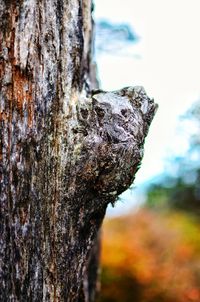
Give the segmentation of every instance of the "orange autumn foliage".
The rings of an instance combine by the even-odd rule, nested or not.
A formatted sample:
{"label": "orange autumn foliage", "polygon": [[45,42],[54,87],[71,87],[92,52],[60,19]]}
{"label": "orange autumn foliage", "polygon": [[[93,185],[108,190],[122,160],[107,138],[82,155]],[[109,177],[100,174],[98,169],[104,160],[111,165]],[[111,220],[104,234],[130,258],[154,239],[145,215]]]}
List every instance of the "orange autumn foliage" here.
{"label": "orange autumn foliage", "polygon": [[171,212],[163,214],[144,209],[135,214],[106,220],[103,227],[102,260],[102,288],[101,295],[98,301],[105,302],[171,302],[200,302],[200,223],[196,222],[192,217],[182,213],[175,212]]}

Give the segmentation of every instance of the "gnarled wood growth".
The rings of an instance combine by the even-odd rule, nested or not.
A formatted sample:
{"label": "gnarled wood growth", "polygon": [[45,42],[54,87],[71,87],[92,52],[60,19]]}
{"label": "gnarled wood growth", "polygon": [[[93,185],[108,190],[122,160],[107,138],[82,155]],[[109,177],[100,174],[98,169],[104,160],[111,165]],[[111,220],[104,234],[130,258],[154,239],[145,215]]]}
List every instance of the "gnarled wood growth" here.
{"label": "gnarled wood growth", "polygon": [[91,56],[92,26],[90,0],[50,0],[27,0],[15,1],[0,0],[0,176],[1,220],[1,301],[92,301],[94,294],[96,267],[93,260],[93,266],[87,267],[88,260],[96,257],[91,251],[106,210],[107,204],[116,200],[118,194],[125,190],[132,182],[142,157],[143,143],[155,110],[155,104],[146,95],[142,87],[127,88],[114,92],[90,92],[95,86],[94,71]]}

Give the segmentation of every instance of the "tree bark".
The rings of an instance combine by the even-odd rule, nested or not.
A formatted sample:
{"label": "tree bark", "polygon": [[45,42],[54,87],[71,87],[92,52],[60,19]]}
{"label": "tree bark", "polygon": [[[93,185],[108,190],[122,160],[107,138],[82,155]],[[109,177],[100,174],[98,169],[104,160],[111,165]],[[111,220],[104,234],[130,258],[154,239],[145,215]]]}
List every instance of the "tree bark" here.
{"label": "tree bark", "polygon": [[0,269],[1,279],[0,301],[94,301],[94,296],[98,254],[94,246],[108,203],[116,200],[118,194],[125,190],[132,182],[142,157],[143,143],[156,107],[141,88],[128,88],[114,92],[91,91],[97,86],[94,74],[94,64],[92,60],[92,20],[91,15],[92,5],[90,0],[23,0],[17,1],[0,0],[0,187],[1,209],[1,265]]}

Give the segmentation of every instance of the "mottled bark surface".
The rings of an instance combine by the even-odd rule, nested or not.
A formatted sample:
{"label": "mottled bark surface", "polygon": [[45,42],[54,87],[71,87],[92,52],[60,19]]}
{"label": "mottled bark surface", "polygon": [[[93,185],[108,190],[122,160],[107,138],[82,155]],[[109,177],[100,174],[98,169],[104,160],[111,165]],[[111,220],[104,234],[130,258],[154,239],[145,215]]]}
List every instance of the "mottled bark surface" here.
{"label": "mottled bark surface", "polygon": [[[126,89],[109,93],[101,92],[92,94],[90,89],[95,88],[91,84],[94,79],[91,56],[92,23],[91,18],[91,0],[49,0],[26,0],[16,1],[0,0],[0,188],[1,210],[1,243],[0,247],[1,263],[0,271],[1,277],[1,286],[0,301],[92,301],[94,294],[94,286],[92,279],[96,277],[97,267],[94,260],[97,254],[93,248],[93,255],[91,249],[95,241],[108,203],[116,200],[118,194],[125,190],[132,182],[142,156],[144,139],[155,110],[154,104],[140,87]],[[88,260],[94,265],[87,268]]]}

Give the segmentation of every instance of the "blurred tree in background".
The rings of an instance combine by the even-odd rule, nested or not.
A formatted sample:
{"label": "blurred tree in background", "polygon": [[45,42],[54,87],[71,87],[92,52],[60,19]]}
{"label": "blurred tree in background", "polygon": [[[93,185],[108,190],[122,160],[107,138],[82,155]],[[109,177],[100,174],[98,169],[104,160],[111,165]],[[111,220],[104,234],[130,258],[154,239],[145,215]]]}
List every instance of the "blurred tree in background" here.
{"label": "blurred tree in background", "polygon": [[[171,173],[166,171],[164,175],[158,180],[152,184],[150,186],[147,191],[147,206],[151,207],[158,209],[166,209],[166,208],[182,210],[198,215],[200,214],[200,102],[198,102],[188,111],[184,118],[183,124],[183,132],[185,127],[188,127],[192,129],[190,137],[189,147],[187,153],[182,157],[176,157],[169,162],[170,167],[166,170],[171,170]],[[185,120],[185,126],[184,125]]]}
{"label": "blurred tree in background", "polygon": [[95,49],[98,54],[105,52],[105,53],[109,53],[121,55],[127,55],[127,52],[128,48],[138,41],[139,38],[130,26],[129,24],[123,23],[112,23],[108,20],[104,19],[102,20],[96,21],[96,25],[95,30],[96,30],[95,43]]}

